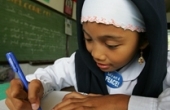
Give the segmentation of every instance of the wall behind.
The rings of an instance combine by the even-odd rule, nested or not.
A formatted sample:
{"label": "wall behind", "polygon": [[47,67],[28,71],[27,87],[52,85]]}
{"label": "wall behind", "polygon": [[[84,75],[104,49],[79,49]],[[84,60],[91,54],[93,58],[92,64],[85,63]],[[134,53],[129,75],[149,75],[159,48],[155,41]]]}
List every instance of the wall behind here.
{"label": "wall behind", "polygon": [[168,12],[167,15],[167,22],[170,23],[170,12]]}
{"label": "wall behind", "polygon": [[[49,0],[49,2],[46,1],[48,0],[36,0],[56,10],[62,13],[64,13],[63,8],[64,10],[64,0]],[[75,19],[76,19],[76,2],[73,2],[73,11],[72,18]]]}
{"label": "wall behind", "polygon": [[37,69],[38,68],[44,68],[49,65],[43,65],[33,66],[29,64],[25,63],[26,64],[20,64],[21,67],[25,75],[34,73]]}

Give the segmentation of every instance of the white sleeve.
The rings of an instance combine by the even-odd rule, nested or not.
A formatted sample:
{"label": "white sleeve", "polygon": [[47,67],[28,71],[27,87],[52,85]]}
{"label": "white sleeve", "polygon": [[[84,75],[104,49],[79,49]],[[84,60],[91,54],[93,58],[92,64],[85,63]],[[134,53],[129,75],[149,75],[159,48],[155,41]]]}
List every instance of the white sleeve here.
{"label": "white sleeve", "polygon": [[59,58],[61,59],[56,60],[54,64],[45,68],[40,68],[36,70],[34,74],[30,74],[26,76],[26,78],[28,81],[29,82],[34,79],[37,79],[41,81],[44,88],[44,95],[48,94],[50,91],[55,90],[59,90],[65,87],[74,86],[76,87],[75,69],[75,53],[74,53],[70,56],[72,57]]}
{"label": "white sleeve", "polygon": [[167,67],[167,74],[164,80],[163,85],[164,91],[160,94],[158,98],[152,98],[146,97],[134,96],[132,95],[129,102],[128,109],[129,110],[170,110],[170,52],[168,52]]}
{"label": "white sleeve", "polygon": [[128,110],[170,110],[170,88],[166,88],[168,89],[164,90],[158,98],[151,98],[145,97],[135,96],[131,96],[129,103]]}

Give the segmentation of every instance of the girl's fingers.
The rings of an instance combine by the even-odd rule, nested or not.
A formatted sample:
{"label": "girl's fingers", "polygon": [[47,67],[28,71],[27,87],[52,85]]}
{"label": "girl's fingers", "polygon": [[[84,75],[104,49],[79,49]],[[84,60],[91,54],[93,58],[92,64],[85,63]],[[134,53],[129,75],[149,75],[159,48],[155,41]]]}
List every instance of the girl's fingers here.
{"label": "girl's fingers", "polygon": [[7,106],[10,110],[19,110],[23,109],[22,106],[23,102],[21,101],[25,101],[25,103],[29,104],[28,99],[27,101],[27,96],[28,96],[26,92],[26,91],[23,90],[23,86],[20,80],[18,79],[14,79],[10,82],[10,86],[6,91],[6,93],[7,97],[5,102]]}
{"label": "girl's fingers", "polygon": [[27,100],[13,99],[12,98],[12,102],[15,102],[15,105],[14,105],[16,109],[17,110],[32,110],[32,108],[30,102]]}
{"label": "girl's fingers", "polygon": [[87,93],[86,95],[81,93],[76,92],[72,92],[70,93],[65,95],[63,99],[64,100],[72,98],[83,98],[87,97]]}
{"label": "girl's fingers", "polygon": [[34,80],[30,82],[28,89],[29,90],[28,93],[28,99],[30,102],[33,110],[34,109],[38,109],[38,108],[40,105],[40,100],[43,95],[43,87],[40,81],[38,80]]}
{"label": "girl's fingers", "polygon": [[96,109],[92,107],[82,106],[80,107],[79,107],[73,110],[94,110]]}
{"label": "girl's fingers", "polygon": [[15,79],[10,82],[10,87],[8,91],[7,89],[7,93],[8,97],[11,97],[21,99],[27,99],[27,95],[28,96],[26,92],[26,91],[23,90],[23,86],[21,81],[19,79]]}
{"label": "girl's fingers", "polygon": [[14,79],[10,82],[10,87],[6,90],[7,98],[6,100],[6,104],[10,110],[21,110],[25,109],[23,110],[29,109],[27,110],[32,110],[32,108],[34,109],[38,109],[38,108],[40,104],[40,100],[43,94],[43,88],[41,82],[36,80],[31,81],[29,84],[28,92],[24,90],[22,82],[18,79]]}
{"label": "girl's fingers", "polygon": [[[99,94],[90,94],[75,92],[71,92],[73,93],[70,93],[64,96],[64,97],[61,103],[57,104],[54,108],[54,110],[60,109],[63,110],[68,109],[70,110],[75,109],[79,109],[83,110],[86,109],[89,110],[87,109],[92,109],[90,104],[85,101],[89,100],[87,99],[93,96],[103,96]],[[85,109],[81,109],[82,108],[83,108]]]}
{"label": "girl's fingers", "polygon": [[90,94],[87,95],[89,96],[103,96],[100,94],[94,94],[90,93]]}
{"label": "girl's fingers", "polygon": [[10,110],[16,110],[13,104],[9,98],[6,98],[5,103],[8,107]]}
{"label": "girl's fingers", "polygon": [[9,109],[12,110],[32,110],[31,106],[29,102],[30,101],[24,100],[13,98],[11,99],[7,98],[5,102]]}
{"label": "girl's fingers", "polygon": [[70,99],[65,99],[67,100],[63,101],[55,106],[53,109],[54,110],[58,110],[56,109],[63,110],[71,110],[79,107],[82,106],[83,103],[81,102],[84,102],[85,99],[79,98],[68,98]]}

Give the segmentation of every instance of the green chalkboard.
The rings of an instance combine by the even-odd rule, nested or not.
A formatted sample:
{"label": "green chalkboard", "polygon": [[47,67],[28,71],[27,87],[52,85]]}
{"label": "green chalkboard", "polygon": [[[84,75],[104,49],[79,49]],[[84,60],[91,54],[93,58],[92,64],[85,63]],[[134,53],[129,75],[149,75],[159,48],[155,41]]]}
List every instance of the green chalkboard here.
{"label": "green chalkboard", "polygon": [[[37,4],[39,3],[29,0],[0,0],[0,61],[6,61],[5,54],[5,53],[9,51],[13,51],[19,61],[38,61],[36,60],[47,61],[56,60],[56,59],[61,57],[66,56],[66,41],[65,26],[65,16],[64,16],[49,8],[42,6],[42,4]],[[76,39],[76,32],[75,21],[72,21],[73,25],[73,35]],[[74,46],[71,50],[76,50],[77,46],[75,39],[70,41],[73,42]]]}

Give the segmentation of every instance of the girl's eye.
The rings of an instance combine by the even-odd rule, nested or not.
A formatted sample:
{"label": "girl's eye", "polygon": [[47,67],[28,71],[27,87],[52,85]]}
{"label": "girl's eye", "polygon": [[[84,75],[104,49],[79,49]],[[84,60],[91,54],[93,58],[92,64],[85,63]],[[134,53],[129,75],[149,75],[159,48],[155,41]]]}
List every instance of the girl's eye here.
{"label": "girl's eye", "polygon": [[86,38],[85,37],[85,41],[90,42],[92,41],[92,39]]}
{"label": "girl's eye", "polygon": [[109,49],[113,49],[118,47],[120,45],[107,45],[106,43],[106,45]]}

